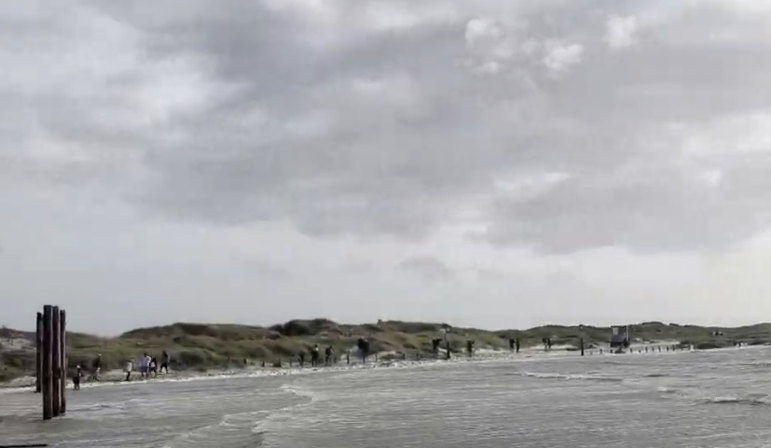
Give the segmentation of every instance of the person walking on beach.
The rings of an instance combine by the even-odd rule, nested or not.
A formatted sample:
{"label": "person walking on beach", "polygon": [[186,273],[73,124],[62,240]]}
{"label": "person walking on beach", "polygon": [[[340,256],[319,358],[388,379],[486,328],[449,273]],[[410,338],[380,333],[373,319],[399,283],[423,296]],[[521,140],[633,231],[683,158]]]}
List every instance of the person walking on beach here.
{"label": "person walking on beach", "polygon": [[131,374],[133,369],[133,362],[132,360],[128,360],[126,364],[124,369],[126,374],[125,380],[126,382],[130,381]]}
{"label": "person walking on beach", "polygon": [[299,365],[301,367],[305,366],[304,365],[305,357],[305,353],[306,352],[302,351],[298,353]]}
{"label": "person walking on beach", "polygon": [[164,370],[167,375],[168,373],[168,366],[170,361],[170,357],[166,350],[162,351],[161,363],[159,371],[164,372]]}
{"label": "person walking on beach", "polygon": [[154,378],[157,377],[157,358],[155,357],[151,357],[149,363],[149,374],[151,374]]}
{"label": "person walking on beach", "polygon": [[150,357],[146,354],[148,353],[144,353],[140,361],[140,375],[142,379],[148,379],[149,377]]}
{"label": "person walking on beach", "polygon": [[325,348],[325,364],[326,366],[330,366],[332,361],[333,351],[332,347],[330,346],[329,346]]}
{"label": "person walking on beach", "polygon": [[81,379],[83,375],[82,368],[80,364],[79,363],[76,367],[76,371],[74,376],[73,377],[72,382],[73,380],[73,386],[74,390],[80,390],[80,385]]}
{"label": "person walking on beach", "polygon": [[319,348],[317,344],[314,344],[311,355],[311,365],[312,367],[316,367],[318,366],[320,353],[319,352]]}
{"label": "person walking on beach", "polygon": [[92,373],[91,378],[95,381],[99,381],[99,376],[101,371],[102,363],[102,355],[97,353],[97,357],[93,360],[92,365],[93,370]]}

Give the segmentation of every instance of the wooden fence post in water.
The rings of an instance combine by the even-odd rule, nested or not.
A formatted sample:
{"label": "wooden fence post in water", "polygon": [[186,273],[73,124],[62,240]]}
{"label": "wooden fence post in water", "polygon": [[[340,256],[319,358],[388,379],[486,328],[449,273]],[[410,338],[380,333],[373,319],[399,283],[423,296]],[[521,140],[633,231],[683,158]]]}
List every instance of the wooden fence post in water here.
{"label": "wooden fence post in water", "polygon": [[36,341],[35,339],[36,346],[36,384],[35,393],[41,393],[42,389],[42,379],[43,377],[42,372],[43,350],[43,313],[38,312],[36,316]]}
{"label": "wooden fence post in water", "polygon": [[58,306],[52,306],[52,327],[51,331],[52,337],[51,341],[52,365],[53,382],[52,387],[52,414],[54,418],[60,416],[61,380],[61,346],[60,311]]}
{"label": "wooden fence post in water", "polygon": [[584,342],[584,338],[580,338],[580,352],[581,356],[584,356],[585,354]]}
{"label": "wooden fence post in water", "polygon": [[53,381],[51,367],[52,369],[52,350],[51,352],[52,338],[51,330],[52,322],[52,307],[45,304],[43,314],[43,328],[42,361],[42,382],[41,389],[43,401],[43,420],[49,420],[53,417],[52,406],[52,393]]}
{"label": "wooden fence post in water", "polygon": [[62,368],[60,382],[60,415],[64,415],[66,412],[66,391],[68,367],[68,361],[66,341],[66,310],[60,310],[60,344],[61,364]]}

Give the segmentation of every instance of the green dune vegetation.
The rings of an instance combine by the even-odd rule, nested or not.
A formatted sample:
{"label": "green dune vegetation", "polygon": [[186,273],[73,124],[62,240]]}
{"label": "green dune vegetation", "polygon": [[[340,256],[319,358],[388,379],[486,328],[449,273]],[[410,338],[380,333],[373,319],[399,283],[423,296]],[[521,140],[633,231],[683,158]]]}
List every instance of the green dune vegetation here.
{"label": "green dune vegetation", "polygon": [[[102,353],[106,369],[120,369],[128,359],[134,359],[145,352],[158,356],[165,349],[171,354],[176,370],[205,370],[243,365],[244,358],[251,364],[277,365],[280,360],[284,366],[301,351],[307,351],[316,343],[321,347],[332,346],[338,355],[355,350],[358,338],[369,340],[371,353],[381,353],[381,360],[389,356],[432,357],[432,339],[442,337],[445,324],[416,322],[388,321],[356,325],[341,324],[325,319],[291,321],[267,327],[241,325],[178,323],[166,326],[137,329],[109,338],[80,333],[68,332],[67,339],[70,369],[81,362],[86,367],[97,353]],[[585,326],[582,333],[578,326],[549,325],[523,330],[508,330],[492,331],[470,328],[451,328],[449,336],[452,352],[464,352],[467,340],[475,340],[475,349],[509,350],[509,338],[520,339],[522,347],[539,346],[543,337],[550,337],[556,349],[575,349],[582,334],[588,348],[608,342],[611,332],[610,328]],[[718,348],[742,343],[757,345],[771,342],[771,324],[725,328],[647,322],[630,326],[630,336],[636,342],[675,341],[682,345],[693,345],[699,349]],[[34,373],[34,333],[2,328],[0,332],[0,382]]]}

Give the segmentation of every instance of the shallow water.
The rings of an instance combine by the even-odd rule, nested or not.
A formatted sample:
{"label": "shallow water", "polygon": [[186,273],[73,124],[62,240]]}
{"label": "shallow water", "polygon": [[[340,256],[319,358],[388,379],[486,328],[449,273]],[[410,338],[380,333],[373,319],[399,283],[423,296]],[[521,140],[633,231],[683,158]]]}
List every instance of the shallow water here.
{"label": "shallow water", "polygon": [[771,440],[771,348],[747,348],[717,351],[590,356],[535,357],[333,372],[277,377],[218,379],[96,387],[68,394],[68,416],[49,422],[39,422],[39,396],[29,393],[0,393],[0,445],[15,442],[47,442],[56,447],[238,447],[314,448],[472,447],[634,447],[763,447]]}

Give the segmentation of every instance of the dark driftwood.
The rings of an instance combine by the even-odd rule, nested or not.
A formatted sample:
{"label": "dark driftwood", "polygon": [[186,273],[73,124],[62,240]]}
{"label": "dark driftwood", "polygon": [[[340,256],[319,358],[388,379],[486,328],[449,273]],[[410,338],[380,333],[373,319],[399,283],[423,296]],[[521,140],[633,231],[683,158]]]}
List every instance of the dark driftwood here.
{"label": "dark driftwood", "polygon": [[22,444],[20,445],[0,445],[0,448],[38,448],[49,447],[49,445],[47,444]]}

